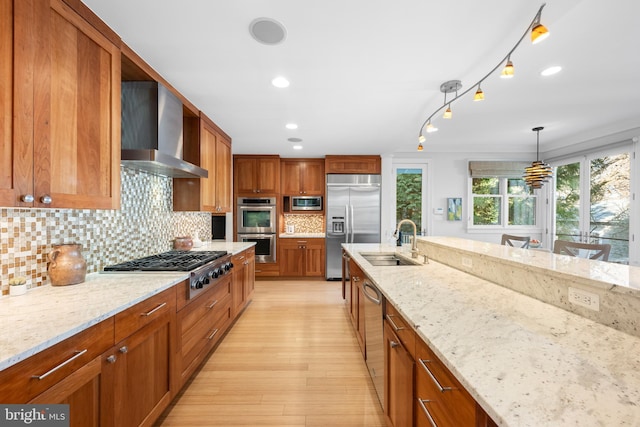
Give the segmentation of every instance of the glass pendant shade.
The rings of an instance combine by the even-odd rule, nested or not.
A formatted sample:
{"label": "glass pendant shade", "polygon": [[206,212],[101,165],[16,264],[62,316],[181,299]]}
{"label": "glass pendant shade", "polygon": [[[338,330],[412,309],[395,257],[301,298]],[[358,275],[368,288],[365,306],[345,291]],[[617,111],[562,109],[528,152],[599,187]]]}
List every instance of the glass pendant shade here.
{"label": "glass pendant shade", "polygon": [[533,27],[531,31],[531,40],[532,44],[536,44],[546,39],[549,35],[547,28],[543,25],[539,23]]}
{"label": "glass pendant shade", "polygon": [[452,111],[449,105],[443,115],[444,120],[445,119],[449,119],[452,118]]}
{"label": "glass pendant shade", "polygon": [[514,75],[514,68],[513,63],[509,59],[506,64],[501,73],[500,77],[503,78],[507,79],[508,78],[512,78]]}
{"label": "glass pendant shade", "polygon": [[439,129],[438,128],[434,126],[431,122],[429,122],[426,127],[426,131],[429,133],[435,132]]}
{"label": "glass pendant shade", "polygon": [[423,144],[421,143],[420,142],[417,148],[417,151],[423,151]]}
{"label": "glass pendant shade", "polygon": [[479,86],[474,96],[474,101],[480,101],[484,100],[484,94],[481,88]]}
{"label": "glass pendant shade", "polygon": [[533,189],[538,189],[542,187],[544,183],[548,182],[553,175],[552,167],[542,161],[539,160],[539,131],[544,129],[542,126],[531,129],[537,133],[537,140],[536,161],[532,162],[531,166],[525,168],[525,171],[523,175],[524,182]]}

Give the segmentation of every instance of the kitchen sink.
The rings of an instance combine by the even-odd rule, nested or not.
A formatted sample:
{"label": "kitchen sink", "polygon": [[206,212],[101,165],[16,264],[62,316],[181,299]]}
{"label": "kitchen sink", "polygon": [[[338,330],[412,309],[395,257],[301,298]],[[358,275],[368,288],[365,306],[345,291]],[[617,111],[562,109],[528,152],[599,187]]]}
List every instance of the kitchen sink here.
{"label": "kitchen sink", "polygon": [[399,256],[395,253],[361,253],[359,254],[372,265],[375,266],[406,266],[419,265],[419,262],[414,262],[409,259]]}

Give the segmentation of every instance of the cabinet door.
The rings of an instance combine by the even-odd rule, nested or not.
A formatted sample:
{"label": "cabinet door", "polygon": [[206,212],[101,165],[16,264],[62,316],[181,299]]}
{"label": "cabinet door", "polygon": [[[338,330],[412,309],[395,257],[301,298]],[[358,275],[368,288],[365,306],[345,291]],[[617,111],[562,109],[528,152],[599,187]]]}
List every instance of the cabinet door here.
{"label": "cabinet door", "polygon": [[202,210],[212,212],[216,212],[216,202],[217,196],[216,192],[217,186],[217,175],[216,166],[217,160],[216,156],[217,152],[216,146],[217,142],[217,135],[213,129],[201,118],[200,149],[200,166],[208,171],[208,178],[200,178],[201,186],[201,201]]}
{"label": "cabinet door", "polygon": [[224,213],[232,211],[231,180],[232,180],[231,149],[231,142],[218,133],[216,143],[215,188],[216,202],[215,200],[216,213]]}
{"label": "cabinet door", "polygon": [[357,305],[356,316],[357,314],[356,323],[357,327],[356,328],[358,341],[361,347],[361,350],[364,356],[366,355],[365,338],[365,319],[364,321],[365,311],[364,307],[365,301],[365,297],[363,293],[362,286],[364,276],[360,276],[363,278],[357,282],[357,296],[356,301]]}
{"label": "cabinet door", "polygon": [[248,302],[251,300],[255,289],[255,248],[252,247],[245,252],[247,252],[246,263],[246,272],[245,279],[246,277],[245,290],[245,301]]}
{"label": "cabinet door", "polygon": [[[28,54],[33,48],[30,36],[34,32],[32,12],[27,1],[17,1],[14,9],[14,0],[0,0],[0,206],[28,206],[32,204],[19,202],[21,196],[33,193],[33,140],[32,135],[33,117],[32,109],[33,105],[32,62]],[[13,27],[14,13],[21,18],[17,20],[25,24]],[[14,50],[14,36],[16,45]]]}
{"label": "cabinet door", "polygon": [[302,175],[303,163],[296,160],[283,160],[281,163],[281,193],[284,195],[299,195],[303,193]]}
{"label": "cabinet door", "polygon": [[323,195],[325,192],[325,181],[324,160],[319,160],[315,161],[309,161],[305,162],[304,176],[303,179],[304,185],[303,190],[305,195]]}
{"label": "cabinet door", "polygon": [[104,374],[102,386],[104,409],[102,413],[102,425],[124,427],[128,426],[151,425],[168,405],[171,399],[171,394],[172,328],[174,323],[168,313],[160,317],[119,343],[110,351],[104,354],[102,360],[102,367]]}
{"label": "cabinet door", "polygon": [[233,266],[232,281],[232,316],[236,316],[243,308],[246,303],[246,298],[247,292],[245,288],[247,281],[246,255],[244,251],[240,254],[234,255],[232,259]]}
{"label": "cabinet door", "polygon": [[325,242],[321,239],[309,239],[305,244],[305,263],[304,276],[322,277],[324,276],[325,268]]}
{"label": "cabinet door", "polygon": [[278,243],[279,244],[278,257],[278,261],[280,272],[280,276],[302,276],[303,274],[304,249],[298,241],[294,239],[280,239]]}
{"label": "cabinet door", "polygon": [[234,159],[234,188],[237,194],[252,194],[257,191],[256,178],[256,159],[251,157],[238,157],[237,155]]}
{"label": "cabinet door", "polygon": [[[35,1],[36,49],[34,53],[34,128],[34,185],[35,207],[112,209],[120,206],[120,99],[121,59],[119,48],[60,0]],[[17,20],[15,26],[23,24]]]}
{"label": "cabinet door", "polygon": [[101,358],[98,357],[93,360],[29,402],[31,404],[68,404],[70,413],[69,425],[72,427],[96,427],[100,426],[100,406]]}
{"label": "cabinet door", "polygon": [[415,364],[413,359],[393,330],[389,323],[390,322],[384,321],[385,363],[385,414],[390,425],[398,427],[413,425],[413,414],[414,374],[414,368]]}
{"label": "cabinet door", "polygon": [[256,172],[257,186],[257,192],[263,194],[278,194],[280,185],[280,162],[279,158],[275,157],[273,158],[257,158],[256,165],[257,174]]}

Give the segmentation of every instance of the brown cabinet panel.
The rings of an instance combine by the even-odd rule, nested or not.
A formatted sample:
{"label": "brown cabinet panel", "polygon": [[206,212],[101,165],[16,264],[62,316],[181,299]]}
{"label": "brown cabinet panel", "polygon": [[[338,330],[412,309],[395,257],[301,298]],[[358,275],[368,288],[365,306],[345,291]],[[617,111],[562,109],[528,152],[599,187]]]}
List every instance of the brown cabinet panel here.
{"label": "brown cabinet panel", "polygon": [[324,276],[325,268],[325,243],[324,239],[312,238],[302,240],[287,238],[279,239],[278,246],[278,261],[280,276],[287,277],[320,277]]}
{"label": "brown cabinet panel", "polygon": [[240,196],[247,195],[254,196],[258,195],[263,196],[278,196],[280,188],[280,160],[278,155],[250,156],[240,155],[242,156],[234,156],[234,190],[236,195]]}
{"label": "brown cabinet panel", "polygon": [[411,357],[415,359],[416,335],[411,325],[404,319],[393,305],[387,301],[385,308],[385,318],[389,323],[395,333],[411,356]]}
{"label": "brown cabinet panel", "polygon": [[325,174],[381,174],[381,156],[352,155],[327,155],[325,158]]}
{"label": "brown cabinet panel", "polygon": [[281,193],[286,196],[309,195],[324,195],[325,191],[325,184],[324,163],[324,159],[283,159],[281,162]]}
{"label": "brown cabinet panel", "polygon": [[163,316],[167,313],[175,313],[176,309],[176,287],[174,286],[139,303],[115,315],[115,340],[119,341],[127,337],[144,326],[152,322],[157,318]]}
{"label": "brown cabinet panel", "polygon": [[389,321],[384,321],[384,333],[385,377],[385,414],[387,418],[387,424],[391,426],[400,427],[413,425],[413,417],[414,405],[413,401],[414,389],[414,370],[415,364],[411,355],[403,345],[399,337],[395,334],[394,329]]}
{"label": "brown cabinet panel", "polygon": [[[119,46],[96,29],[61,0],[26,0],[13,3],[14,10],[9,9],[9,2],[2,0],[3,20],[13,12],[13,37],[2,34],[1,56],[8,59],[14,49],[13,61],[2,61],[5,67],[12,63],[13,70],[1,76],[13,91],[12,100],[7,88],[0,95],[0,107],[5,113],[12,104],[13,114],[6,115],[0,127],[3,170],[0,180],[0,200],[10,206],[113,209],[119,207],[120,199],[120,69],[121,63]],[[99,19],[84,7],[84,15],[93,17],[92,22],[98,23]],[[3,22],[3,31],[11,31],[11,24],[6,29]]]}

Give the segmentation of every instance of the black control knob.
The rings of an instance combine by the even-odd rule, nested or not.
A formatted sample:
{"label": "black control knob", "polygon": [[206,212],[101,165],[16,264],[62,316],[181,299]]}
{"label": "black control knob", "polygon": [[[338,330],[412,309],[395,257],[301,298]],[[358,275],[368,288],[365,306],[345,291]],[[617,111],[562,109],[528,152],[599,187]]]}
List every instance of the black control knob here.
{"label": "black control knob", "polygon": [[221,275],[219,274],[221,273],[219,268],[215,268],[212,272],[212,276],[213,278],[217,278]]}

